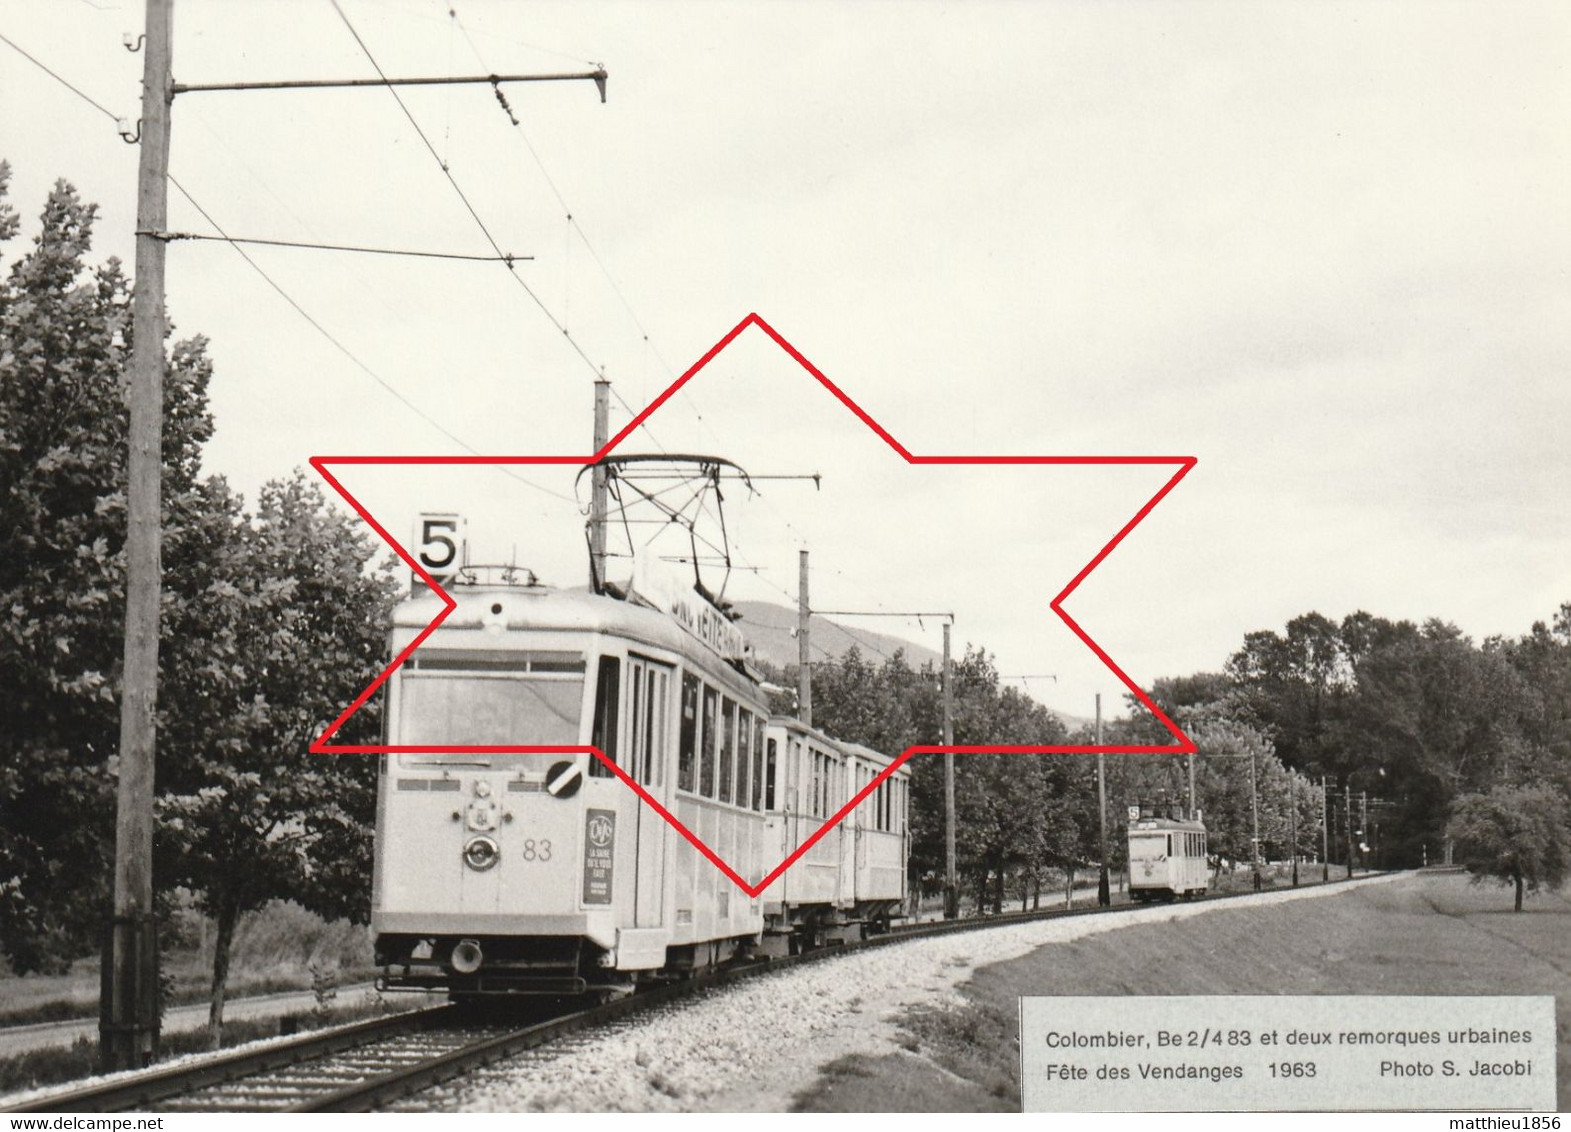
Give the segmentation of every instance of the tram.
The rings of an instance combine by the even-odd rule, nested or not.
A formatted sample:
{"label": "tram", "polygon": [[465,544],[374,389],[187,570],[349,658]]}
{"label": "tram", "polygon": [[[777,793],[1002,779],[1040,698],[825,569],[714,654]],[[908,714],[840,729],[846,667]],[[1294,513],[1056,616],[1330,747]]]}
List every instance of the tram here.
{"label": "tram", "polygon": [[1134,901],[1172,900],[1203,895],[1208,888],[1209,876],[1205,827],[1198,813],[1191,820],[1174,811],[1160,815],[1152,809],[1130,806],[1128,827],[1128,861],[1130,898]]}
{"label": "tram", "polygon": [[[382,989],[447,989],[453,996],[617,994],[743,956],[787,953],[884,926],[906,898],[910,770],[898,768],[757,897],[747,894],[597,758],[571,747],[596,747],[753,887],[840,811],[890,763],[890,758],[773,714],[738,625],[701,589],[639,570],[627,588],[594,592],[549,587],[520,569],[465,567],[446,581],[456,608],[387,681],[386,746],[410,750],[381,756],[371,920]],[[444,605],[438,595],[423,591],[397,606],[391,643],[396,656],[432,623]],[[485,752],[476,747],[542,746],[542,753]]]}

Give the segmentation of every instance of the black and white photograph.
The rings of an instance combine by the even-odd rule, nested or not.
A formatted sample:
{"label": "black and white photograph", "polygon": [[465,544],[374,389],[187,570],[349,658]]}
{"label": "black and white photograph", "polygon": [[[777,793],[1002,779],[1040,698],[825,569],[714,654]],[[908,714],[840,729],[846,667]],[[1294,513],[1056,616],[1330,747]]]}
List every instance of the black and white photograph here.
{"label": "black and white photograph", "polygon": [[1359,1128],[1554,1129],[1571,1102],[1571,11],[1552,0],[978,0],[0,0],[0,1105],[11,1129],[81,1127],[52,1114],[122,1114],[121,1131],[298,1112],[497,1114],[1055,1113],[1072,1127],[1329,1112]]}

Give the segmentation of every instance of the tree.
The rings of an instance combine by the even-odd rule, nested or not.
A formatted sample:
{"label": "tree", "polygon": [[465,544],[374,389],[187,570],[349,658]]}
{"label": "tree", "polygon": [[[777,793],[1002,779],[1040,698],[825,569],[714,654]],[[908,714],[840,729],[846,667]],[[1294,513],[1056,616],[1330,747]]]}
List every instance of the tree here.
{"label": "tree", "polygon": [[1556,613],[1551,627],[1536,621],[1527,635],[1499,647],[1502,656],[1513,666],[1526,687],[1520,723],[1522,735],[1529,745],[1524,776],[1552,781],[1571,798],[1571,603],[1564,603]]}
{"label": "tree", "polygon": [[[394,583],[387,571],[366,572],[375,548],[354,521],[328,506],[320,490],[297,472],[291,479],[264,485],[255,516],[239,515],[233,499],[203,601],[185,607],[183,631],[201,632],[206,646],[200,662],[176,670],[166,689],[170,700],[189,708],[166,721],[160,777],[160,884],[188,886],[216,925],[209,1022],[211,1044],[220,1044],[231,942],[240,916],[284,895],[326,917],[367,918],[376,762],[362,755],[308,755],[308,744],[385,664]],[[374,700],[353,716],[342,737],[347,742],[375,742],[379,704]]]}
{"label": "tree", "polygon": [[1490,877],[1515,888],[1515,911],[1522,912],[1524,893],[1561,885],[1571,867],[1571,817],[1565,797],[1552,787],[1501,785],[1485,793],[1464,794],[1455,800],[1445,834],[1455,841],[1459,855],[1476,883]]}
{"label": "tree", "polygon": [[[307,745],[385,664],[390,585],[386,572],[367,571],[371,541],[300,474],[262,489],[254,516],[219,477],[201,478],[201,448],[213,430],[206,397],[212,372],[201,337],[169,346],[164,387],[161,622],[154,880],[161,898],[183,885],[219,923],[212,1018],[217,1033],[235,918],[274,897],[291,897],[324,915],[366,917],[375,763],[361,756],[307,756]],[[0,282],[0,525],[9,539],[0,563],[0,680],[9,700],[0,721],[0,946],[16,971],[59,969],[97,946],[112,868],[123,620],[127,409],[123,371],[131,334],[128,283],[115,260],[91,272],[85,265],[96,210],[61,181],[51,191],[33,247]],[[350,720],[345,739],[374,740],[378,723],[374,702]],[[16,235],[19,224],[3,198],[10,170],[0,162],[0,244]]]}
{"label": "tree", "polygon": [[[969,754],[956,757],[957,867],[977,892],[979,904],[1000,910],[1010,876],[1035,889],[1049,863],[1072,867],[1080,858],[1079,806],[1072,801],[1073,787],[1061,759],[1054,756]],[[854,647],[839,662],[813,666],[814,722],[828,734],[893,754],[941,741],[942,706],[939,677],[930,664],[914,671],[899,650],[875,670]],[[954,665],[954,741],[959,745],[1049,745],[1065,741],[1063,725],[1050,711],[1013,689],[1001,689],[995,665],[985,651],[972,647]],[[909,865],[914,884],[942,875],[945,869],[943,777],[936,758],[921,757],[912,767],[912,848]]]}
{"label": "tree", "polygon": [[[31,251],[15,262],[0,286],[0,524],[8,543],[0,562],[0,681],[8,701],[0,719],[0,945],[17,971],[58,970],[96,945],[112,870],[119,681],[123,644],[125,506],[127,414],[122,370],[131,338],[128,283],[116,259],[92,271],[85,266],[96,210],[62,180],[50,192]],[[166,562],[183,563],[200,556],[207,499],[197,480],[201,445],[213,431],[206,398],[210,371],[202,339],[175,343],[167,359],[163,445],[163,517]],[[189,597],[198,574],[176,567],[166,585],[165,609],[176,608]],[[0,161],[0,244],[16,235],[20,225],[4,199],[10,168]],[[163,663],[201,643],[171,636],[166,625],[161,647]]]}
{"label": "tree", "polygon": [[[1349,715],[1358,743],[1363,782],[1389,784],[1399,803],[1389,843],[1408,861],[1419,856],[1419,844],[1435,842],[1442,834],[1443,819],[1454,799],[1461,794],[1485,792],[1503,781],[1524,781],[1536,757],[1522,723],[1531,712],[1531,690],[1498,646],[1479,648],[1454,626],[1433,618],[1416,632],[1395,637],[1370,649],[1357,664],[1357,696]],[[1350,773],[1359,768],[1350,757]]]}
{"label": "tree", "polygon": [[1351,660],[1337,624],[1313,611],[1288,621],[1285,634],[1263,631],[1246,634],[1243,647],[1228,660],[1227,671],[1248,711],[1248,718],[1266,732],[1287,764],[1296,768],[1340,772],[1339,755],[1349,749],[1342,737],[1345,706],[1353,685]]}

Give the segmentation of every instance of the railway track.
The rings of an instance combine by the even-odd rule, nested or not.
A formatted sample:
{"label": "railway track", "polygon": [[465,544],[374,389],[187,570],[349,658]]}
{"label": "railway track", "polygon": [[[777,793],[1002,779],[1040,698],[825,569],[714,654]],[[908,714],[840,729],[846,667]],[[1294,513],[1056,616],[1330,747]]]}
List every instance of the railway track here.
{"label": "railway track", "polygon": [[[537,1017],[522,1020],[517,1008],[506,1018],[449,1004],[330,1029],[254,1050],[242,1049],[130,1078],[50,1095],[16,1107],[10,1112],[199,1112],[260,1111],[363,1112],[398,1104],[425,1090],[581,1032],[611,1024],[669,1002],[762,973],[826,959],[852,951],[940,935],[1071,916],[1116,915],[1142,905],[1115,905],[1105,908],[1039,910],[897,926],[890,932],[781,959],[740,964],[603,1004],[571,1007],[549,1002],[529,1003]],[[1195,903],[1247,899],[1255,893],[1201,896]],[[1353,880],[1369,879],[1383,874],[1371,873]]]}

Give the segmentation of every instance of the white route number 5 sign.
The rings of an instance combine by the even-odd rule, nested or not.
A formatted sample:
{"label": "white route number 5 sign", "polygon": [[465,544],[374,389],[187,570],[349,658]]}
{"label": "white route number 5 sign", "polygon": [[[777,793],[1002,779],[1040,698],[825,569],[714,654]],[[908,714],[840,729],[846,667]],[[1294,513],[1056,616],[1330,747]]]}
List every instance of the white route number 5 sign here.
{"label": "white route number 5 sign", "polygon": [[[415,556],[420,565],[440,585],[444,585],[464,563],[465,556],[467,522],[461,515],[448,513],[423,513],[416,520],[413,543]],[[412,585],[418,589],[424,584],[419,575],[412,572]]]}

